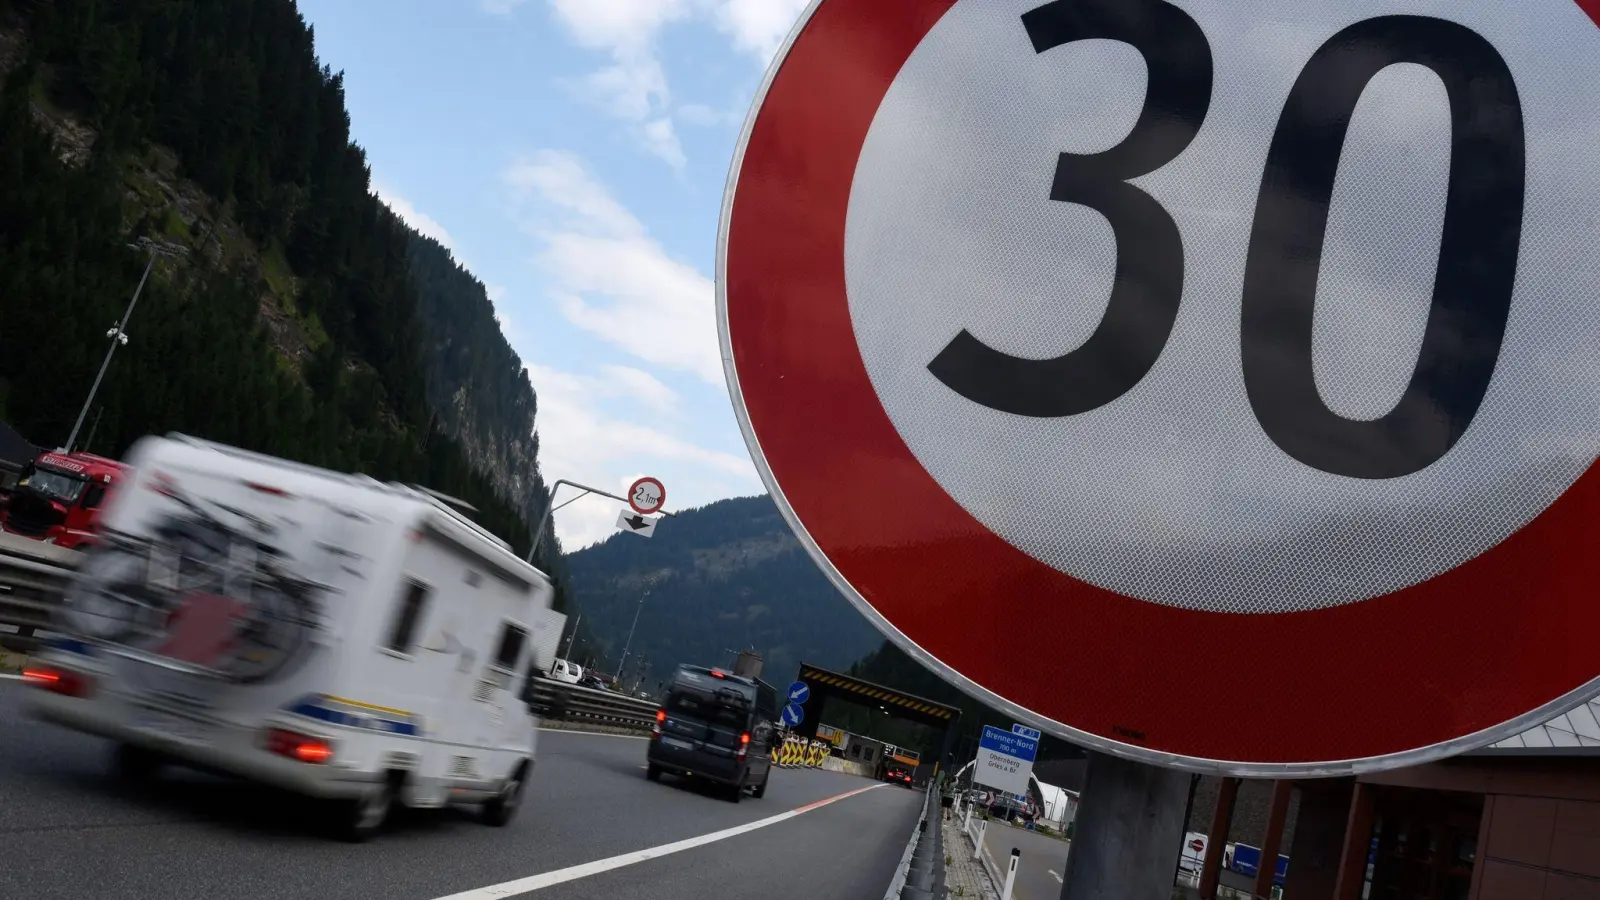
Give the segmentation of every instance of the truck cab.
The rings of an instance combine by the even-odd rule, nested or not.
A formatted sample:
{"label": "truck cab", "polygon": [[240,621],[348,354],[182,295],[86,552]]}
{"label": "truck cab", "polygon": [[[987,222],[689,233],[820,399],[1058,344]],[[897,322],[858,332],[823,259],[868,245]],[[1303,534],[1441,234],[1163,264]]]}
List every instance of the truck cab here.
{"label": "truck cab", "polygon": [[97,542],[100,511],[106,501],[122,484],[128,469],[119,462],[90,454],[49,452],[39,456],[21,472],[15,489],[0,514],[0,530],[72,549],[80,549]]}

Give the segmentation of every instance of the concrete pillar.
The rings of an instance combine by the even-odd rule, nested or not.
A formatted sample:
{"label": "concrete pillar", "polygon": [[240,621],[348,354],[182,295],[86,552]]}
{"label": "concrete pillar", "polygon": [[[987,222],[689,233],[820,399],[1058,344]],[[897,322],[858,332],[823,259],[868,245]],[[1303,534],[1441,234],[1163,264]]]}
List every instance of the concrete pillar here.
{"label": "concrete pillar", "polygon": [[1253,887],[1253,893],[1260,897],[1270,897],[1275,877],[1276,860],[1280,852],[1281,841],[1293,790],[1293,783],[1285,780],[1274,781],[1274,790],[1265,834],[1262,847],[1262,860]]}
{"label": "concrete pillar", "polygon": [[1355,785],[1346,824],[1338,870],[1338,881],[1334,893],[1334,900],[1361,900],[1374,823],[1376,786],[1358,781]]}
{"label": "concrete pillar", "polygon": [[1092,752],[1089,759],[1071,850],[1066,863],[1061,900],[1170,900],[1173,891],[1172,874],[1184,835],[1184,814],[1190,779],[1188,774]]}
{"label": "concrete pillar", "polygon": [[1229,777],[1222,779],[1208,835],[1206,854],[1203,861],[1198,890],[1200,900],[1215,900],[1220,879],[1220,871],[1230,832],[1233,814],[1241,779]]}
{"label": "concrete pillar", "polygon": [[1354,778],[1308,780],[1299,783],[1300,801],[1292,845],[1289,849],[1291,863],[1284,896],[1300,900],[1333,900],[1354,785]]}

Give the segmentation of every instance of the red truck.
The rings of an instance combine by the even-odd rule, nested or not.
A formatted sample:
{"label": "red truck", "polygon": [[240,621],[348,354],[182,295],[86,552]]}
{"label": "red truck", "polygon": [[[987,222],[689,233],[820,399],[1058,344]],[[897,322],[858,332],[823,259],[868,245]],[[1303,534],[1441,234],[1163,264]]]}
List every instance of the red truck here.
{"label": "red truck", "polygon": [[22,471],[16,489],[0,513],[0,530],[72,549],[82,549],[97,539],[99,511],[109,496],[119,488],[129,469],[117,461],[85,453],[66,454],[50,452],[41,455]]}

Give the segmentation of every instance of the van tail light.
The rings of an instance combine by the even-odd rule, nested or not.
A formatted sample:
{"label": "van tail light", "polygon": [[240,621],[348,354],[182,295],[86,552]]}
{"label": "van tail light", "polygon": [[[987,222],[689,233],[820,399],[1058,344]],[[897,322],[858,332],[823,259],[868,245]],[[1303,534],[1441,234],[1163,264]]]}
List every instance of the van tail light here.
{"label": "van tail light", "polygon": [[90,679],[78,673],[47,666],[31,666],[23,669],[22,678],[25,683],[49,692],[71,697],[82,698],[89,696],[92,687]]}
{"label": "van tail light", "polygon": [[750,740],[750,734],[746,732],[741,734],[740,739],[740,745],[736,759],[742,762],[746,757]]}
{"label": "van tail light", "polygon": [[325,740],[283,729],[273,729],[267,733],[266,749],[273,754],[310,764],[324,764],[333,758],[333,746]]}
{"label": "van tail light", "polygon": [[664,709],[658,709],[651,729],[652,739],[659,737],[662,733],[662,727],[666,718],[666,714]]}

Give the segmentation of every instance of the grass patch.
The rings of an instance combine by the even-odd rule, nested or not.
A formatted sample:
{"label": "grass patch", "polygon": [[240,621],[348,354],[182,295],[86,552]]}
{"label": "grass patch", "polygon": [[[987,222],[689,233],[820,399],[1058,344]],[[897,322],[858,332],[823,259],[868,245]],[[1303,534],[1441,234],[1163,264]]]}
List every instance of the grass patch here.
{"label": "grass patch", "polygon": [[191,231],[177,210],[172,207],[167,207],[162,224],[164,233],[168,238],[181,239],[186,242],[192,239]]}
{"label": "grass patch", "polygon": [[294,309],[293,301],[295,293],[294,278],[281,247],[274,243],[261,254],[261,267],[270,291],[283,301],[286,309]]}

